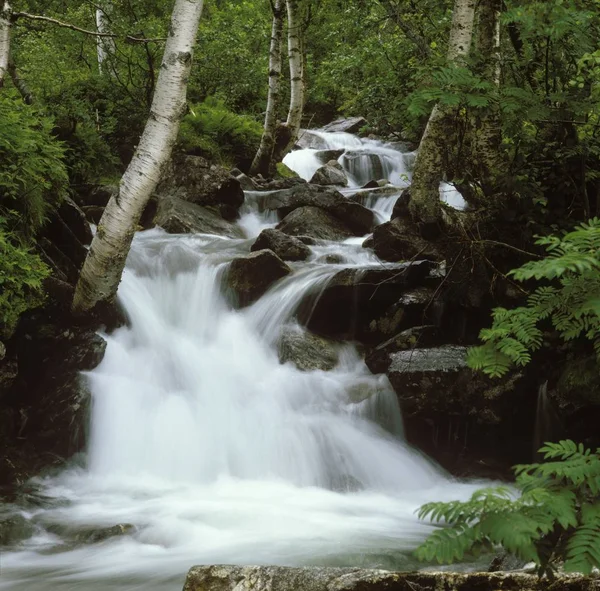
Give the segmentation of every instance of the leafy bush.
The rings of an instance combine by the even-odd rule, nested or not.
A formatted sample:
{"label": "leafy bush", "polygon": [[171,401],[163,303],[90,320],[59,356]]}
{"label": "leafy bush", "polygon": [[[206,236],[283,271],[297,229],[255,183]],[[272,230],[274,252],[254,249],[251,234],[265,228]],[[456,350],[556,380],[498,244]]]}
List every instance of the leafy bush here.
{"label": "leafy bush", "polygon": [[548,443],[540,449],[546,463],[515,466],[516,486],[521,494],[516,500],[508,488],[503,487],[480,489],[466,502],[429,503],[419,508],[420,519],[429,518],[436,523],[445,522],[448,527],[435,530],[416,551],[416,556],[421,560],[449,563],[460,560],[469,554],[477,554],[501,546],[523,560],[536,562],[539,575],[550,574],[557,561],[564,561],[565,571],[590,573],[593,567],[600,567],[600,448],[594,452],[568,440],[557,443]]}
{"label": "leafy bush", "polygon": [[526,264],[511,273],[518,280],[547,280],[549,284],[540,286],[530,295],[526,306],[510,310],[498,308],[493,311],[493,327],[481,331],[480,338],[485,342],[482,346],[471,349],[468,358],[469,366],[482,371],[495,378],[506,373],[512,365],[525,366],[531,359],[531,353],[543,345],[543,333],[538,324],[549,319],[564,340],[569,341],[582,336],[594,342],[596,354],[600,359],[600,219],[595,218],[561,237],[553,236],[541,238],[536,243],[546,247],[548,253],[546,257]]}
{"label": "leafy bush", "polygon": [[6,219],[10,218],[12,230],[24,236],[32,236],[42,225],[52,207],[59,202],[66,190],[68,178],[64,162],[64,147],[51,135],[52,121],[37,114],[36,110],[12,95],[2,94],[0,98],[0,187],[0,215]]}
{"label": "leafy bush", "polygon": [[262,133],[262,126],[251,117],[233,113],[219,100],[213,97],[209,97],[199,105],[192,105],[189,112],[183,120],[180,129],[179,140],[180,146],[184,151],[197,154],[227,166],[238,166],[246,169],[251,162],[258,148]]}
{"label": "leafy bush", "polygon": [[6,220],[0,216],[0,337],[9,336],[14,328],[20,315],[26,310],[40,305],[43,301],[42,281],[48,276],[50,271],[37,255],[33,254],[26,248],[17,244],[11,239],[5,227]]}

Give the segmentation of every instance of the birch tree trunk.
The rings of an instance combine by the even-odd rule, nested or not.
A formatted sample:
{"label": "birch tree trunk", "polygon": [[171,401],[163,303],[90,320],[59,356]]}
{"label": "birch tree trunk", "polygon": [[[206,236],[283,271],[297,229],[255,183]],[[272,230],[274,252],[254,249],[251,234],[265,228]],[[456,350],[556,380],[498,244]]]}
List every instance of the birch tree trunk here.
{"label": "birch tree trunk", "polygon": [[[487,108],[477,110],[473,119],[470,130],[471,136],[472,155],[471,159],[475,167],[475,174],[482,185],[485,193],[492,192],[499,174],[503,167],[503,162],[501,150],[502,135],[499,109],[497,105],[493,103]],[[500,45],[501,37],[500,18],[502,6],[502,0],[480,0],[478,11],[478,26],[476,42],[479,60],[479,72],[482,77],[493,84],[497,89],[500,85],[501,70],[500,63]]]}
{"label": "birch tree trunk", "polygon": [[302,45],[303,25],[301,11],[301,0],[286,0],[288,23],[288,55],[290,74],[290,103],[286,123],[278,128],[273,160],[279,163],[286,155],[297,140],[301,124],[305,99],[305,84]]}
{"label": "birch tree trunk", "polygon": [[0,88],[4,86],[4,81],[9,70],[10,52],[11,24],[11,7],[9,1],[5,0],[2,3],[2,10],[0,13]]}
{"label": "birch tree trunk", "polygon": [[280,102],[280,94],[282,63],[282,52],[284,9],[284,0],[275,0],[273,7],[273,16],[269,60],[269,89],[264,128],[260,145],[250,168],[250,175],[261,174],[266,177],[270,175],[273,158],[273,153],[277,128],[277,115]]}
{"label": "birch tree trunk", "polygon": [[[441,214],[439,187],[444,177],[447,161],[445,156],[448,137],[452,124],[449,120],[456,109],[437,104],[433,109],[420,144],[415,164],[410,192],[411,196],[410,209],[414,218],[425,223],[436,223]],[[473,36],[476,0],[455,0],[447,57],[448,64],[460,64],[469,54]]]}
{"label": "birch tree trunk", "polygon": [[[107,58],[115,53],[115,42],[113,38],[107,37],[97,37],[97,54],[98,68],[100,75],[107,72],[105,65]],[[111,32],[110,23],[108,16],[110,10],[108,2],[103,2],[96,10],[96,26],[98,33],[106,34]]]}
{"label": "birch tree trunk", "polygon": [[131,162],[121,180],[118,194],[110,200],[105,210],[83,266],[75,292],[72,311],[79,315],[99,309],[114,302],[133,236],[142,213],[152,193],[158,184],[177,137],[180,120],[185,110],[187,84],[191,66],[193,49],[203,5],[203,0],[176,0],[172,15],[170,27],[149,117],[138,146]]}

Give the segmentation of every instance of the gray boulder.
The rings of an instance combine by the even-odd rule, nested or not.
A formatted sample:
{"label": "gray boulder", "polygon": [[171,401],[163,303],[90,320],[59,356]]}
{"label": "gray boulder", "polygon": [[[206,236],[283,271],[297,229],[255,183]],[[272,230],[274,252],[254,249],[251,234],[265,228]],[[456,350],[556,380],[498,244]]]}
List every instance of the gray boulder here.
{"label": "gray boulder", "polygon": [[336,217],[328,212],[318,207],[311,206],[296,208],[284,218],[276,228],[286,234],[293,236],[306,236],[321,240],[340,241],[354,236],[354,234],[345,224]]}
{"label": "gray boulder", "polygon": [[286,327],[282,331],[278,344],[278,349],[279,359],[282,364],[288,361],[293,362],[297,368],[304,371],[319,370],[327,371],[332,369],[337,365],[338,359],[338,353],[335,344],[331,341],[313,334],[298,327]]}
{"label": "gray boulder", "polygon": [[231,303],[236,307],[242,307],[250,305],[260,298],[269,288],[274,283],[292,272],[291,268],[274,253],[270,250],[260,250],[247,256],[234,259],[231,263],[226,274],[226,282]]}
{"label": "gray boulder", "polygon": [[230,174],[229,170],[219,165],[210,163],[202,157],[187,155],[174,160],[159,187],[157,193],[163,195],[173,195],[197,205],[218,207],[223,217],[227,219],[235,219],[238,215],[238,211],[244,201],[244,194],[239,180]]}
{"label": "gray boulder", "polygon": [[397,217],[391,221],[375,227],[373,234],[373,248],[377,256],[383,260],[393,262],[410,260],[417,256],[439,261],[443,258],[434,245],[421,237],[413,223],[409,220],[401,217]]}
{"label": "gray boulder", "polygon": [[327,141],[318,134],[313,131],[305,129],[300,129],[297,141],[295,146],[300,149],[305,149],[326,150],[330,148]]}
{"label": "gray boulder", "polygon": [[352,117],[350,118],[346,118],[338,119],[328,124],[321,128],[322,131],[331,132],[336,132],[357,133],[362,128],[368,124],[367,120],[362,117]]}
{"label": "gray boulder", "polygon": [[256,241],[251,247],[251,251],[255,251],[267,249],[272,251],[284,261],[302,261],[307,259],[311,255],[311,250],[303,242],[276,229],[266,229],[261,232]]}
{"label": "gray boulder", "polygon": [[329,149],[327,150],[320,150],[314,153],[314,155],[321,163],[326,164],[331,161],[337,161],[340,156],[344,153],[345,149]]}
{"label": "gray boulder", "polygon": [[170,233],[176,234],[181,233],[197,233],[212,234],[234,238],[244,238],[242,230],[233,224],[223,219],[215,208],[202,207],[173,196],[163,196],[158,198],[156,212],[153,223]]}
{"label": "gray boulder", "polygon": [[281,216],[285,216],[296,209],[302,207],[319,207],[336,217],[352,231],[353,235],[362,236],[369,233],[373,230],[375,222],[375,216],[372,211],[346,198],[338,191],[330,187],[307,184],[303,184],[286,190],[278,191],[265,195],[262,205],[263,209],[276,210]]}
{"label": "gray boulder", "polygon": [[384,570],[354,568],[312,567],[246,566],[213,565],[192,567],[188,572],[183,591],[389,591],[439,590],[450,591],[495,591],[501,589],[505,591],[549,591],[555,589],[566,591],[591,591],[597,587],[598,576],[570,575],[558,575],[555,579],[540,578],[535,575],[520,573],[498,573],[476,572],[465,573],[449,572],[392,572]]}
{"label": "gray boulder", "polygon": [[331,160],[317,170],[314,174],[310,181],[311,184],[324,185],[330,185],[346,187],[348,184],[348,179],[342,166],[335,160]]}

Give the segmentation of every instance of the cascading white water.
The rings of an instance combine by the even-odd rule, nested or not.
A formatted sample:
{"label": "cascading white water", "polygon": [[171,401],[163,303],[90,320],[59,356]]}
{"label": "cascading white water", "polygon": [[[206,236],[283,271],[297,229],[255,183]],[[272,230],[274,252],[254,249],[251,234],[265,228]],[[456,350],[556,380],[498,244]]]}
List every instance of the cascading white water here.
{"label": "cascading white water", "polygon": [[[337,160],[344,169],[348,178],[348,186],[352,189],[357,189],[372,181],[386,180],[400,190],[409,186],[416,157],[416,151],[403,151],[407,148],[400,144],[390,143],[369,139],[362,139],[348,133],[339,132],[335,133],[310,130],[310,137],[315,147],[292,151],[284,158],[284,163],[301,177],[309,181],[317,170],[326,163],[318,154],[323,150],[344,150]],[[442,181],[440,185],[440,199],[455,209],[463,210],[468,206],[459,191],[451,184]],[[388,195],[377,198],[370,204],[364,204],[375,210],[380,216],[380,221],[389,221],[395,200]]]}
{"label": "cascading white water", "polygon": [[[403,442],[401,417],[397,398],[385,376],[372,376],[352,344],[339,345],[339,363],[332,371],[300,371],[290,362],[280,364],[276,350],[278,335],[284,326],[301,331],[292,317],[306,294],[317,294],[340,268],[381,265],[370,250],[361,248],[362,238],[316,245],[307,263],[294,263],[294,274],[276,284],[254,305],[242,311],[231,311],[222,294],[221,277],[230,259],[249,251],[251,241],[210,236],[174,236],[155,229],[136,235],[119,294],[131,323],[106,337],[109,344],[102,364],[88,375],[93,397],[90,446],[86,465],[38,481],[36,497],[21,513],[36,526],[35,536],[2,554],[0,590],[55,591],[66,589],[114,591],[174,591],[180,588],[188,567],[200,563],[317,564],[398,567],[409,565],[410,552],[432,528],[416,519],[414,511],[422,502],[467,497],[477,484],[462,484],[449,479],[439,468]],[[241,222],[250,238],[274,223],[271,213],[261,211],[259,196],[249,194]],[[121,523],[134,524],[135,533],[91,545],[74,541],[74,533]],[[320,262],[331,254],[339,258],[337,265]]]}

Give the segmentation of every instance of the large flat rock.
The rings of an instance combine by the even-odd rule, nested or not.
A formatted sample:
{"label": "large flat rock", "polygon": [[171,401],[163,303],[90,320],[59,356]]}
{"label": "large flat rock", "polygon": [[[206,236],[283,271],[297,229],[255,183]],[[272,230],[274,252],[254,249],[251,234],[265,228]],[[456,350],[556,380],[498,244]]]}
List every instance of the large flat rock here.
{"label": "large flat rock", "polygon": [[600,579],[580,575],[560,576],[552,581],[521,573],[486,573],[420,572],[412,573],[353,568],[304,567],[300,568],[268,566],[193,566],[188,573],[183,591],[460,591],[548,591],[552,590],[571,591],[599,591]]}

